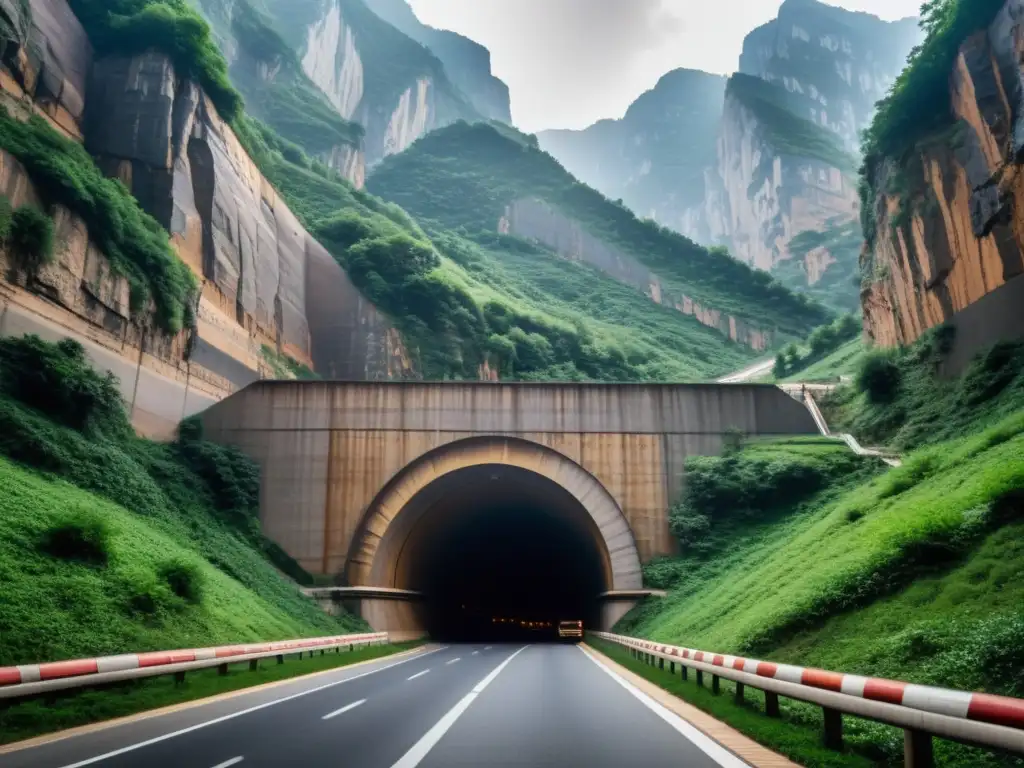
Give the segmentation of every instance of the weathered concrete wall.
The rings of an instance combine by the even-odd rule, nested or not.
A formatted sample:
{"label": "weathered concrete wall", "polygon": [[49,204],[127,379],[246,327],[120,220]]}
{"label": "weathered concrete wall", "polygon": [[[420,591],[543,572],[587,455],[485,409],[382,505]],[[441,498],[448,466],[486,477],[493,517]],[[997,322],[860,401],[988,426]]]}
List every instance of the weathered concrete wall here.
{"label": "weathered concrete wall", "polygon": [[372,519],[386,526],[389,517],[367,514],[386,488],[401,480],[411,464],[420,472],[417,460],[432,451],[473,438],[506,435],[546,449],[583,469],[613,501],[627,520],[641,561],[674,551],[666,511],[682,492],[682,465],[687,456],[720,454],[725,433],[735,428],[747,434],[817,434],[808,411],[777,388],[753,385],[595,385],[452,383],[323,383],[259,382],[212,407],[203,417],[209,438],[238,446],[259,463],[262,470],[261,517],[265,531],[311,572],[369,574],[369,569],[348,569],[348,558],[367,529],[372,536],[383,537],[378,524],[366,529]]}

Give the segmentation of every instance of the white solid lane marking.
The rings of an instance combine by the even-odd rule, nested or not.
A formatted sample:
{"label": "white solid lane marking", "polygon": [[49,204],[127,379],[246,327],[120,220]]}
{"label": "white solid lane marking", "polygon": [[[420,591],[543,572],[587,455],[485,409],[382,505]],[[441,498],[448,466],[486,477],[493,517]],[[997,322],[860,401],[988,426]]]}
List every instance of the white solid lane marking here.
{"label": "white solid lane marking", "polygon": [[593,663],[658,716],[723,768],[749,768],[749,764],[739,758],[699,730],[634,686],[581,647],[577,646]]}
{"label": "white solid lane marking", "polygon": [[324,690],[399,666],[408,662],[442,650],[442,648],[436,648],[421,654],[418,654],[394,663],[350,677],[258,705],[141,742],[75,763],[63,766],[62,768],[82,768],[164,741],[279,704]]}
{"label": "white solid lane marking", "polygon": [[408,681],[414,680],[422,676],[427,674],[431,669],[427,669],[413,675],[407,678],[407,682]]}
{"label": "white solid lane marking", "polygon": [[487,646],[483,649],[486,650],[490,650],[494,647],[492,646]]}
{"label": "white solid lane marking", "polygon": [[365,703],[367,699],[363,699],[352,703],[345,706],[322,717],[322,720],[328,720],[345,713]]}
{"label": "white solid lane marking", "polygon": [[477,651],[473,651],[471,655],[477,655],[481,652],[478,650]]}
{"label": "white solid lane marking", "polygon": [[446,665],[450,665],[457,662],[461,660],[461,657],[457,657],[446,662]]}
{"label": "white solid lane marking", "polygon": [[242,762],[245,759],[241,756],[238,756],[217,765],[213,768],[228,768]]}
{"label": "white solid lane marking", "polygon": [[513,653],[482,680],[439,721],[401,758],[391,768],[415,768],[429,753],[432,749],[470,706],[474,700],[501,672],[516,656],[529,646],[524,646]]}

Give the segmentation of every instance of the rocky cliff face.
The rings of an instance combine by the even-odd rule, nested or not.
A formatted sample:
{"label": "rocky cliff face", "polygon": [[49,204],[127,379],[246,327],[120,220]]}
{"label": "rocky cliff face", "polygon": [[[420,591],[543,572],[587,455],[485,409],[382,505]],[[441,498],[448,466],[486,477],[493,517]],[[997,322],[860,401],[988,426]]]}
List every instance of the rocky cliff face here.
{"label": "rocky cliff face", "polygon": [[509,234],[540,243],[567,259],[586,263],[643,292],[654,302],[677,309],[681,313],[695,318],[703,325],[717,329],[733,341],[760,351],[769,348],[773,343],[772,332],[754,327],[713,307],[703,306],[684,293],[675,293],[663,287],[661,278],[628,253],[592,235],[581,225],[539,200],[523,199],[508,206],[498,228],[501,234]]}
{"label": "rocky cliff face", "polygon": [[[727,244],[735,257],[762,270],[771,271],[782,261],[790,258],[789,243],[799,234],[824,228],[827,222],[849,222],[856,218],[859,207],[853,160],[838,153],[806,153],[784,125],[773,131],[770,121],[778,116],[761,102],[732,89],[727,97],[719,130],[716,165],[707,182],[708,193],[702,206],[691,212],[690,221],[707,232],[712,242]],[[812,284],[822,271],[819,263],[806,265],[807,284]],[[780,141],[779,131],[786,133],[786,141]],[[772,86],[754,85],[767,90]]]}
{"label": "rocky cliff face", "polygon": [[735,257],[773,274],[790,288],[803,291],[838,310],[850,311],[857,303],[855,238],[848,231],[859,219],[857,180],[859,133],[869,125],[876,101],[885,95],[904,65],[911,48],[920,41],[920,32],[914,19],[889,24],[867,14],[850,12],[811,0],[785,0],[777,19],[751,33],[745,41],[738,74],[730,81],[718,133],[717,158],[705,181],[706,198],[683,215],[678,229],[699,242],[726,246]]}
{"label": "rocky cliff face", "polygon": [[811,0],[786,0],[780,8],[777,18],[748,35],[744,42],[739,71],[783,87],[797,98],[796,114],[837,134],[852,153],[858,150],[860,132],[869,125],[877,101],[884,97],[904,66],[910,50],[922,40],[915,18],[889,24],[870,14],[853,12]]}
{"label": "rocky cliff face", "polygon": [[[875,171],[878,193],[872,202],[875,224],[861,262],[867,280],[862,296],[867,334],[882,345],[909,344],[930,327],[952,320],[962,333],[990,344],[1000,337],[1024,334],[1020,303],[1006,297],[1024,295],[1024,222],[1024,117],[1021,112],[1024,76],[1024,0],[1009,0],[993,24],[964,43],[949,80],[956,123],[952,130],[925,143],[916,157],[904,162],[883,161]],[[983,325],[985,334],[972,333]]]}
{"label": "rocky cliff face", "polygon": [[700,204],[705,196],[705,169],[715,161],[716,132],[724,101],[726,78],[697,71],[680,69],[667,74],[649,91],[632,104],[622,120],[604,120],[582,131],[557,130],[538,133],[539,144],[576,177],[614,200],[620,199],[637,214],[678,230],[682,228],[688,210]]}
{"label": "rocky cliff face", "polygon": [[372,165],[384,157],[404,150],[415,140],[430,130],[458,119],[479,119],[479,114],[450,80],[441,61],[423,46],[377,16],[359,0],[329,0],[323,3],[301,0],[297,5],[290,0],[270,0],[268,6],[299,55],[304,73],[328,98],[343,118],[357,122],[365,128],[364,148],[366,164]]}
{"label": "rocky cliff face", "polygon": [[[128,400],[157,401],[145,414],[148,432],[165,435],[181,417],[270,372],[261,352],[266,345],[312,367],[354,378],[379,378],[409,374],[409,366],[397,335],[383,316],[360,297],[339,266],[305,230],[247,156],[235,136],[194,82],[179,77],[167,57],[154,53],[133,57],[112,57],[94,61],[86,35],[63,0],[32,0],[24,46],[6,50],[0,80],[3,102],[18,115],[33,110],[70,135],[82,139],[102,170],[121,179],[145,208],[170,232],[173,246],[202,281],[196,327],[174,337],[161,336],[128,312],[128,282],[115,275],[104,255],[92,244],[83,221],[61,207],[53,210],[59,245],[54,263],[33,276],[18,275],[2,257],[3,332],[70,335],[86,342],[95,361],[119,375]],[[42,202],[30,178],[12,157],[0,153],[0,190],[15,204]]]}
{"label": "rocky cliff face", "polygon": [[420,22],[406,0],[365,0],[368,7],[381,18],[410,37],[428,48],[439,58],[452,81],[469,99],[474,108],[485,118],[511,124],[510,98],[508,86],[492,74],[490,52],[483,46],[459,34],[446,30],[435,29]]}
{"label": "rocky cliff face", "polygon": [[[366,166],[362,143],[362,129],[349,119],[352,111],[347,102],[354,98],[357,103],[363,93],[349,94],[334,83],[330,93],[341,90],[343,99],[330,98],[307,76],[304,66],[294,51],[275,29],[275,20],[254,7],[251,0],[197,0],[213,30],[220,48],[228,61],[231,80],[245,98],[247,113],[265,122],[284,138],[300,146],[307,154],[334,169],[360,189],[365,183]],[[362,85],[361,73],[339,72],[334,75],[350,86]],[[360,66],[358,57],[348,59],[350,66]]]}

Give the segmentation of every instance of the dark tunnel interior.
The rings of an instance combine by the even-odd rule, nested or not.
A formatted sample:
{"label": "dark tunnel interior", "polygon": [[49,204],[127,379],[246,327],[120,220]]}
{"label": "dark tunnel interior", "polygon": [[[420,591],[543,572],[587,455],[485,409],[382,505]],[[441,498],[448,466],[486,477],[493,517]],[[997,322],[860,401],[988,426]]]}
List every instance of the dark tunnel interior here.
{"label": "dark tunnel interior", "polygon": [[421,616],[429,635],[439,641],[555,641],[559,621],[581,620],[585,627],[596,627],[600,614],[597,596],[611,588],[607,553],[596,525],[580,503],[556,483],[530,471],[499,465],[466,468],[437,481],[408,504],[405,513],[415,516],[398,558],[398,574],[403,587],[424,593]]}

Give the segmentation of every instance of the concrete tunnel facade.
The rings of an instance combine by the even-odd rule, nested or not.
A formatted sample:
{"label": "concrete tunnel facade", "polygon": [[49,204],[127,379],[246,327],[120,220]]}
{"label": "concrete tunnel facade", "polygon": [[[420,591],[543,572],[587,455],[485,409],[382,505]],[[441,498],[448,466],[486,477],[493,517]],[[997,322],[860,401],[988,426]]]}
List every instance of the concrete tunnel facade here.
{"label": "concrete tunnel facade", "polygon": [[258,382],[207,410],[202,417],[208,439],[238,447],[261,466],[260,519],[265,532],[311,573],[334,576],[343,588],[325,593],[366,618],[374,628],[414,637],[432,628],[421,599],[425,585],[433,596],[473,586],[448,578],[479,555],[475,570],[461,574],[464,582],[487,582],[501,563],[510,571],[509,593],[543,575],[554,592],[571,584],[577,595],[592,593],[596,612],[587,613],[588,623],[609,627],[642,596],[642,563],[677,550],[668,525],[668,509],[683,491],[683,463],[688,456],[720,454],[727,435],[735,431],[754,436],[818,434],[808,410],[779,389],[760,385],[659,385],[366,382],[267,382]]}

